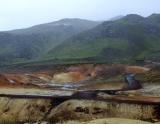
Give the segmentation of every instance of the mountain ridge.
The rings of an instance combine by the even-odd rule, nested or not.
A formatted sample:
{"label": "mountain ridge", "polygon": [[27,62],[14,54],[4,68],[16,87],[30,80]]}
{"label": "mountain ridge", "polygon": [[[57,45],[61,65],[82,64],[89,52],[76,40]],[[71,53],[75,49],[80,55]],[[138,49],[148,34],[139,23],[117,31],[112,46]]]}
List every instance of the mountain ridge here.
{"label": "mountain ridge", "polygon": [[[0,32],[0,42],[1,46],[0,53],[0,64],[9,64],[28,61],[36,59],[40,56],[44,54],[50,49],[61,43],[66,39],[74,35],[89,29],[97,25],[102,22],[98,22],[80,19],[63,19],[58,21],[50,23],[49,23],[33,26],[29,28],[14,30],[10,31]],[[70,23],[70,25],[65,25],[65,23]],[[56,25],[59,23],[61,25]]]}
{"label": "mountain ridge", "polygon": [[[97,63],[101,62],[120,63],[130,63],[137,60],[147,60],[160,61],[160,14],[153,14],[147,17],[143,17],[139,15],[135,14],[130,14],[118,19],[114,20],[110,20],[102,22],[97,22],[85,20],[73,19],[63,19],[57,22],[47,23],[49,26],[52,25],[51,29],[45,28],[54,31],[48,32],[40,27],[40,33],[37,29],[39,30],[39,26],[34,26],[31,28],[29,28],[29,33],[24,31],[20,30],[14,30],[12,33],[8,32],[1,32],[0,35],[1,40],[0,41],[1,45],[0,56],[0,62],[4,62],[1,64],[8,64],[25,63],[30,61],[34,63],[45,63],[50,62],[55,63],[68,63],[91,62]],[[69,26],[72,21],[74,22],[73,26]],[[6,41],[7,46],[5,46],[3,41]],[[31,29],[36,27],[36,31]],[[69,23],[65,21],[71,21]]]}
{"label": "mountain ridge", "polygon": [[130,62],[135,60],[139,60],[149,59],[156,60],[160,57],[160,53],[157,51],[160,51],[160,29],[159,25],[160,23],[159,18],[160,20],[160,14],[152,15],[148,17],[143,17],[139,15],[133,14],[129,14],[131,15],[127,15],[120,19],[112,21],[106,21],[92,29],[83,32],[74,36],[66,41],[62,44],[59,45],[50,51],[48,53],[44,58],[48,59],[46,58],[67,59],[71,58],[74,59],[90,59],[94,61],[96,60],[98,61],[121,62],[125,61]]}

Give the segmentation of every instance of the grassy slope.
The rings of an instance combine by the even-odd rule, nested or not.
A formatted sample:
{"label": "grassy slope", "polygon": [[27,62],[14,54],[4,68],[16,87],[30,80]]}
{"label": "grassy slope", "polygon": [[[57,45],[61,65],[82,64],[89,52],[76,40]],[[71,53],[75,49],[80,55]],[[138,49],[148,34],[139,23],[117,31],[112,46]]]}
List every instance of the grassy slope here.
{"label": "grassy slope", "polygon": [[[63,44],[64,46],[68,46],[67,47],[63,47],[63,46],[58,47],[53,51],[54,53],[54,57],[59,58],[57,59],[70,58],[82,58],[91,57],[95,57],[100,54],[100,53],[104,48],[109,47],[122,50],[126,48],[128,45],[127,41],[122,39],[114,38],[110,39],[112,38],[107,38],[103,39],[99,39],[94,41],[91,42],[93,43],[84,43],[78,42],[74,41],[76,42],[71,42]],[[48,58],[52,57],[52,51],[50,51],[50,52],[47,56]]]}
{"label": "grassy slope", "polygon": [[93,58],[97,60],[97,62],[103,60],[110,60],[114,62],[117,61],[121,62],[121,61],[125,60],[129,62],[130,61],[138,59],[154,59],[154,60],[160,57],[160,26],[159,28],[160,22],[160,15],[153,15],[147,18],[144,18],[140,16],[136,15],[129,15],[121,19],[114,21],[105,22],[102,24],[91,30],[82,33],[67,40],[67,41],[48,52],[48,54],[43,58],[44,60],[55,59],[59,59],[63,60],[68,59],[77,59]]}
{"label": "grassy slope", "polygon": [[43,24],[24,29],[15,30],[11,31],[4,32],[0,32],[0,65],[9,64],[21,63],[36,60],[41,56],[47,52],[52,48],[53,48],[61,43],[66,39],[76,34],[85,30],[87,30],[94,27],[101,22],[96,22],[87,20],[77,19],[63,19],[58,21],[50,23]]}
{"label": "grassy slope", "polygon": [[[92,29],[83,32],[77,35],[75,35],[56,47],[52,49],[45,55],[41,58],[35,61],[31,61],[30,64],[43,63],[65,63],[63,64],[70,63],[81,63],[94,62],[99,63],[103,62],[122,63],[129,63],[135,61],[133,60],[145,59],[160,60],[160,46],[160,15],[155,14],[146,18],[136,15],[128,15],[118,20],[105,22]],[[36,50],[34,47],[32,50]]]}

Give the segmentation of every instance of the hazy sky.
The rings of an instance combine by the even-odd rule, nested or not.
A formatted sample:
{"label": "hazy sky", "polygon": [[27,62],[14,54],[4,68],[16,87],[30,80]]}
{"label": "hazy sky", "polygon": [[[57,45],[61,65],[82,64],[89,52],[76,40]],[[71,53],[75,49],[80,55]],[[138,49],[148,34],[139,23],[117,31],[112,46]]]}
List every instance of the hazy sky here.
{"label": "hazy sky", "polygon": [[160,13],[160,0],[0,0],[0,30],[8,30],[27,27],[30,26],[37,24],[43,23],[50,22],[64,18],[80,18],[94,20],[106,20],[115,16],[120,15],[124,15],[132,13],[139,14],[144,16],[148,16],[152,13]]}

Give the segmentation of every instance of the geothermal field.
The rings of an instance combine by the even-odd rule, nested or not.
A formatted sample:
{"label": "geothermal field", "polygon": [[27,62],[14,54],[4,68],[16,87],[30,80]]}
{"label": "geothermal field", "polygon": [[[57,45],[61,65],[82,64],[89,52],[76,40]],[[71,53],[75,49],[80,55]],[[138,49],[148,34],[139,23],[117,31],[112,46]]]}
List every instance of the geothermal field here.
{"label": "geothermal field", "polygon": [[[8,124],[24,124],[22,123],[29,124],[36,123],[45,124],[118,124],[147,124],[154,123],[158,124],[160,117],[160,85],[159,80],[160,71],[159,66],[152,64],[147,64],[143,66],[120,65],[116,64],[111,65],[105,64],[72,64],[68,65],[41,65],[23,66],[19,68],[14,67],[9,69],[4,69],[0,74],[0,117],[1,123]],[[135,88],[130,86],[125,79],[126,74],[130,75],[135,73],[134,80],[140,83],[141,87]]]}

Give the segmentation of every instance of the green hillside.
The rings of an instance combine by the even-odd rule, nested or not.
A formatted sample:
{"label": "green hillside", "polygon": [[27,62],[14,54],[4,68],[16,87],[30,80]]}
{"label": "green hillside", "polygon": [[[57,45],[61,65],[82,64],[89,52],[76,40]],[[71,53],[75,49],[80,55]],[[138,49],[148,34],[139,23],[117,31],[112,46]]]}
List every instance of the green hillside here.
{"label": "green hillside", "polygon": [[150,16],[145,18],[138,15],[131,14],[117,20],[111,21],[107,21],[99,25],[92,29],[83,32],[70,38],[61,44],[51,50],[44,56],[43,55],[43,59],[47,60],[52,59],[66,60],[71,59],[75,59],[80,60],[78,59],[94,61],[119,62],[129,62],[137,60],[147,60],[149,59],[159,61],[160,55],[160,15],[158,14],[154,14]]}
{"label": "green hillside", "polygon": [[65,40],[70,37],[84,31],[92,28],[101,23],[102,22],[97,22],[93,21],[78,19],[63,19],[61,20],[49,23],[38,25],[28,28],[4,32],[0,32],[0,65],[2,65],[18,63],[36,60],[41,56],[48,52],[50,49],[60,44]]}

